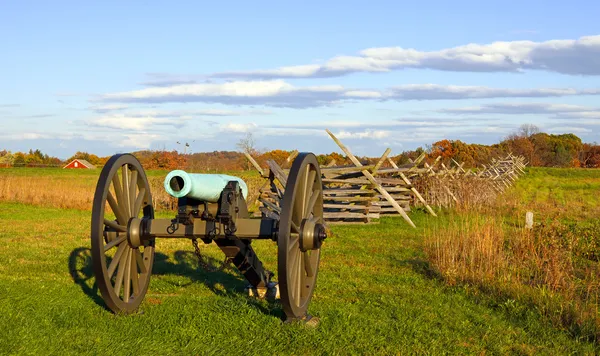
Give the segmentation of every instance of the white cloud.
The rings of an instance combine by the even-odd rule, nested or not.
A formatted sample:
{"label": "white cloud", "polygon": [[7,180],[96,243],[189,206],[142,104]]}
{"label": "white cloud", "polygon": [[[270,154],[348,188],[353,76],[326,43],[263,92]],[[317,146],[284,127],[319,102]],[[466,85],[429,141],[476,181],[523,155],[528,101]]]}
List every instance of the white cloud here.
{"label": "white cloud", "polygon": [[525,98],[558,97],[582,95],[600,95],[600,89],[548,88],[521,89],[503,88],[497,88],[482,86],[464,86],[448,85],[426,84],[411,84],[406,85],[391,87],[387,92],[385,97],[389,99],[402,100],[448,100],[467,99],[500,98],[518,97]]}
{"label": "white cloud", "polygon": [[116,145],[119,147],[134,147],[140,149],[149,149],[154,141],[163,138],[161,135],[145,133],[136,133],[134,134],[124,134],[122,139],[121,137]]}
{"label": "white cloud", "polygon": [[254,123],[229,123],[221,126],[221,131],[232,132],[243,133],[248,132],[253,130],[258,126]]}
{"label": "white cloud", "polygon": [[367,130],[363,131],[353,132],[345,131],[341,131],[336,134],[334,133],[338,138],[342,139],[346,138],[361,139],[380,139],[389,137],[391,132],[388,130]]}
{"label": "white cloud", "polygon": [[240,81],[217,84],[212,83],[206,84],[194,84],[174,85],[163,88],[148,88],[130,92],[109,94],[104,95],[104,99],[113,99],[117,100],[122,99],[145,99],[168,96],[177,97],[197,96],[214,97],[226,96],[239,97],[251,97],[272,96],[276,94],[288,92],[294,90],[293,86],[281,80],[273,81]]}
{"label": "white cloud", "polygon": [[129,108],[129,106],[128,105],[120,104],[105,104],[103,105],[97,105],[89,107],[88,109],[98,113],[105,113],[115,111],[119,111],[124,110]]}
{"label": "white cloud", "polygon": [[417,68],[463,72],[520,72],[526,70],[539,70],[574,75],[600,75],[600,35],[579,37],[579,39],[551,40],[543,42],[525,41],[495,42],[488,44],[471,44],[434,51],[420,51],[412,48],[390,47],[369,48],[361,51],[359,56],[338,56],[330,59],[321,65],[302,65],[281,67],[273,69],[214,73],[211,77],[228,78],[245,78],[262,79],[328,77],[340,76],[358,72],[385,72],[410,68]]}
{"label": "white cloud", "polygon": [[596,109],[596,111],[590,111],[572,112],[564,113],[559,116],[566,117],[568,117],[580,119],[590,119],[589,122],[593,122],[596,124],[600,124],[600,109]]}
{"label": "white cloud", "polygon": [[[275,107],[302,108],[330,106],[348,101],[366,100],[383,101],[431,100],[447,100],[518,97],[525,98],[558,97],[584,95],[600,95],[600,89],[546,88],[522,89],[496,88],[481,86],[462,86],[427,84],[417,84],[397,86],[384,90],[363,90],[352,88],[346,88],[340,85],[304,86],[295,86],[282,80],[273,80],[269,81],[240,81],[221,83],[178,85],[163,87],[154,87],[124,92],[104,94],[99,100],[109,102],[134,102],[147,103],[192,102],[218,103],[228,105],[261,105]],[[218,116],[259,115],[271,113],[263,110],[240,111],[207,109],[205,110],[183,110],[167,112],[163,116]],[[153,110],[128,111],[129,116],[149,115],[154,116],[161,115],[159,111]]]}
{"label": "white cloud", "polygon": [[47,134],[45,134],[34,132],[22,132],[18,133],[6,133],[0,134],[0,139],[5,140],[33,140],[46,139],[51,138],[51,136]]}
{"label": "white cloud", "polygon": [[154,87],[125,92],[105,94],[99,100],[107,102],[132,102],[153,103],[176,102],[195,102],[218,103],[229,105],[264,105],[276,107],[309,107],[329,105],[345,98],[346,89],[339,85],[329,85],[298,87],[280,80],[270,81],[239,81],[220,83],[175,85],[164,87]]}
{"label": "white cloud", "polygon": [[592,131],[591,129],[583,127],[567,126],[555,126],[557,127],[552,127],[548,129],[549,133],[560,134],[567,133],[582,134],[591,133]]}
{"label": "white cloud", "polygon": [[235,116],[258,115],[271,115],[272,111],[262,110],[237,110],[217,109],[173,110],[143,109],[138,109],[136,110],[130,110],[124,113],[124,115],[135,117],[146,117],[150,116],[155,117],[184,117],[188,118],[197,117],[215,116],[219,117],[224,116]]}
{"label": "white cloud", "polygon": [[125,130],[134,130],[139,131],[148,129],[155,125],[167,125],[177,127],[181,127],[187,119],[183,118],[159,118],[150,116],[142,117],[134,117],[122,115],[116,115],[112,116],[109,116],[92,119],[88,121],[88,125]]}
{"label": "white cloud", "polygon": [[382,93],[377,91],[357,90],[353,90],[345,92],[345,96],[349,97],[362,98],[379,98],[384,97]]}
{"label": "white cloud", "polygon": [[563,113],[581,113],[594,109],[586,106],[565,104],[539,103],[532,103],[520,102],[518,103],[494,103],[477,106],[443,109],[437,110],[437,112],[456,114],[532,114]]}

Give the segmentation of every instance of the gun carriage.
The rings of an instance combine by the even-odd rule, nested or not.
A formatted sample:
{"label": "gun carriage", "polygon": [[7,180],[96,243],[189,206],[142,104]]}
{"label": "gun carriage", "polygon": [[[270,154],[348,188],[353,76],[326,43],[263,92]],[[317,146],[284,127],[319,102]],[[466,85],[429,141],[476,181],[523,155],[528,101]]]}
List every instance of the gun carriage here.
{"label": "gun carriage", "polygon": [[[91,227],[91,237],[93,268],[99,290],[108,308],[117,313],[132,313],[139,307],[149,287],[157,238],[187,238],[195,242],[199,239],[206,244],[215,243],[255,289],[268,290],[278,288],[282,306],[288,320],[308,319],[307,310],[316,284],[322,243],[328,236],[323,220],[323,203],[321,173],[316,157],[311,153],[302,153],[293,161],[282,201],[279,219],[269,217],[249,218],[246,201],[247,185],[239,178],[225,175],[191,174],[181,171],[171,171],[165,180],[165,190],[178,199],[178,211],[174,219],[155,219],[150,186],[145,172],[139,161],[132,154],[119,154],[111,157],[101,172],[94,196]],[[278,284],[273,281],[274,273],[265,269],[252,247],[253,239],[267,239],[277,242],[277,270]]]}

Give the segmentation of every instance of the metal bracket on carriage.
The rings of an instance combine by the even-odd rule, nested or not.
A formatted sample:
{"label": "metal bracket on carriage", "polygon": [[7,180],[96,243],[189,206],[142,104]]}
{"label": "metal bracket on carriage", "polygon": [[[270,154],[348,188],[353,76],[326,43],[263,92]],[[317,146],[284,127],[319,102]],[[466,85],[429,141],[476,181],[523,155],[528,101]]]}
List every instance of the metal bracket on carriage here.
{"label": "metal bracket on carriage", "polygon": [[227,184],[221,193],[219,201],[219,206],[217,218],[224,226],[226,235],[234,235],[237,230],[236,225],[236,217],[239,212],[238,199],[242,194],[238,182],[231,180]]}
{"label": "metal bracket on carriage", "polygon": [[246,286],[245,291],[250,297],[261,299],[266,299],[270,301],[280,299],[279,283],[275,282],[270,282],[264,287],[255,287],[250,284]]}

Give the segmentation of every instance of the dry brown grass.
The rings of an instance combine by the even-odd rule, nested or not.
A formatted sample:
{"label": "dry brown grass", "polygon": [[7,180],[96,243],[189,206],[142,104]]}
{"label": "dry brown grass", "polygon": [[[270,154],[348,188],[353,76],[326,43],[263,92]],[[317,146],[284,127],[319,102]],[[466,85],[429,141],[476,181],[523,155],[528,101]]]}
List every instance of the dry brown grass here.
{"label": "dry brown grass", "polygon": [[[0,201],[18,202],[54,208],[67,208],[83,210],[91,210],[98,176],[90,175],[47,175],[0,175]],[[176,211],[177,199],[167,194],[163,186],[164,179],[169,172],[165,171],[163,175],[148,177],[153,197],[153,204],[156,211]],[[255,202],[258,196],[258,190],[263,183],[263,179],[257,176],[243,172],[237,175],[244,179],[249,189],[248,203],[250,211],[255,209]]]}
{"label": "dry brown grass", "polygon": [[[457,207],[465,210],[476,209],[489,206],[495,203],[497,192],[489,179],[483,179],[473,176],[462,177],[454,179],[450,177],[427,176],[423,175],[415,179],[414,183],[416,188],[430,205],[447,208],[452,207]],[[457,203],[454,198],[458,201]]]}
{"label": "dry brown grass", "polygon": [[92,205],[95,182],[89,179],[72,179],[72,177],[58,176],[44,176],[40,177],[0,175],[0,200],[26,203],[48,207],[90,210]]}
{"label": "dry brown grass", "polygon": [[472,285],[495,297],[516,300],[537,310],[555,324],[568,329],[579,336],[590,337],[600,340],[600,316],[598,312],[600,301],[600,269],[597,256],[598,246],[590,246],[594,241],[595,230],[568,227],[558,222],[537,226],[532,230],[516,227],[496,216],[488,215],[457,215],[445,226],[436,226],[426,231],[425,251],[433,267],[449,285]]}

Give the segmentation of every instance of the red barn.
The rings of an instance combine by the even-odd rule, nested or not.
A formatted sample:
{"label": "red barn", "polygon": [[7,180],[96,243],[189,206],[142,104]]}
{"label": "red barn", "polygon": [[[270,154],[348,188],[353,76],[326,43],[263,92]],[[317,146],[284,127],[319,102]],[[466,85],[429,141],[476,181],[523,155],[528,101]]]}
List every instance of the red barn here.
{"label": "red barn", "polygon": [[75,159],[65,166],[62,168],[70,168],[91,169],[95,169],[96,167],[87,161],[82,159]]}

